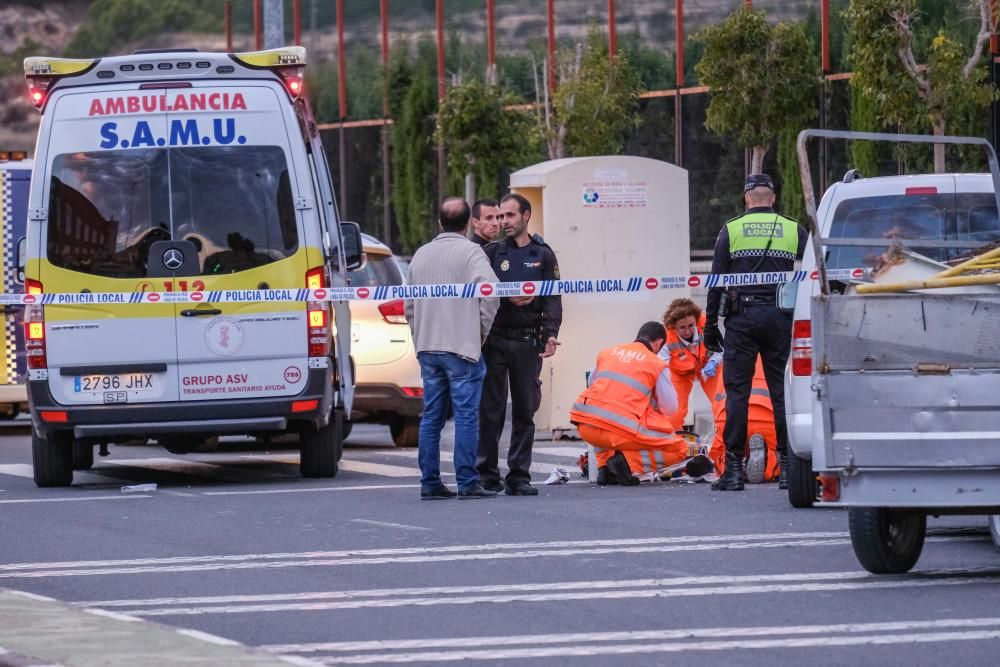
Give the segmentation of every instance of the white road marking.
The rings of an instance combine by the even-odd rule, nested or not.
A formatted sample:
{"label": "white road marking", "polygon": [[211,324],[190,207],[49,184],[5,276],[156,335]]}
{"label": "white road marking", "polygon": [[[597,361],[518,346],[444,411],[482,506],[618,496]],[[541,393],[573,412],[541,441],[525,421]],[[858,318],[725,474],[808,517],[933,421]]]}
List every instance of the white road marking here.
{"label": "white road marking", "polygon": [[148,565],[261,560],[299,558],[323,558],[347,556],[437,553],[449,553],[479,550],[502,550],[506,549],[518,551],[528,548],[535,548],[585,546],[665,544],[699,542],[718,542],[785,539],[810,539],[834,537],[845,537],[849,534],[845,531],[824,532],[728,535],[708,536],[688,536],[637,538],[622,540],[599,540],[520,543],[508,543],[443,545],[435,547],[414,547],[332,551],[282,552],[259,554],[245,554],[186,556],[155,558],[81,561],[66,561],[0,564],[0,572],[27,569],[93,567],[123,565]]}
{"label": "white road marking", "polygon": [[[206,556],[110,561],[86,561],[78,563],[0,564],[0,578],[26,578],[131,574],[157,572],[190,572],[298,567],[362,565],[565,557],[624,553],[662,553],[730,549],[737,550],[850,544],[845,532],[832,533],[791,533],[770,535],[726,536],[687,536],[679,537],[512,544],[464,545],[345,551]],[[926,542],[984,541],[989,538],[984,534],[928,538]],[[839,539],[823,539],[828,535],[837,535]]]}
{"label": "white road marking", "polygon": [[531,658],[615,655],[761,649],[878,645],[891,645],[909,643],[932,643],[950,641],[985,641],[1000,638],[1000,629],[979,631],[926,633],[890,635],[846,635],[831,637],[687,642],[601,646],[568,646],[510,649],[499,651],[489,649],[401,654],[377,654],[328,658],[319,659],[324,664],[365,664],[389,662],[428,662],[433,663],[464,660],[520,660]]}
{"label": "white road marking", "polygon": [[648,587],[641,589],[582,591],[563,593],[549,592],[533,594],[512,594],[499,592],[486,594],[457,597],[432,596],[389,599],[374,599],[331,602],[308,602],[277,604],[150,608],[133,609],[128,613],[142,617],[180,616],[219,614],[270,613],[290,611],[324,611],[369,608],[396,608],[416,606],[420,607],[521,602],[559,602],[585,600],[664,598],[679,598],[730,595],[803,593],[906,588],[923,588],[968,585],[982,586],[990,580],[980,577],[945,579],[867,579],[855,582],[775,584],[744,585],[740,586],[722,585],[678,589],[663,587]]}
{"label": "white road marking", "polygon": [[242,646],[239,642],[208,633],[197,630],[189,629],[177,629],[176,631],[180,634],[220,646]]}
{"label": "white road marking", "polygon": [[131,500],[143,498],[150,498],[154,497],[150,495],[132,494],[126,495],[92,496],[57,497],[53,498],[36,498],[14,499],[0,500],[0,504],[21,504],[44,503],[67,502],[99,501],[104,500]]}
{"label": "white road marking", "polygon": [[352,519],[351,522],[383,527],[400,528],[400,529],[422,531],[428,531],[433,532],[433,529],[424,527],[405,524],[394,523],[363,519]]}
{"label": "white road marking", "polygon": [[521,646],[533,644],[567,644],[684,639],[700,638],[711,639],[730,637],[756,637],[819,634],[904,631],[911,630],[932,630],[956,628],[976,628],[1000,626],[1000,618],[973,618],[969,619],[938,619],[927,621],[905,621],[816,625],[697,628],[632,631],[496,636],[333,642],[306,644],[283,644],[259,646],[260,650],[276,653],[356,652],[374,650],[396,650],[438,648],[478,648],[484,646]]}
{"label": "white road marking", "polygon": [[121,621],[130,622],[140,622],[143,620],[132,615],[100,609],[85,609],[84,611],[93,615],[106,617]]}
{"label": "white road marking", "polygon": [[582,454],[587,454],[586,446],[576,447],[561,446],[541,447],[536,445],[533,448],[533,454],[546,454],[554,456],[578,458]]}
{"label": "white road marking", "polygon": [[231,496],[285,494],[327,492],[352,491],[393,489],[404,489],[413,490],[419,488],[419,483],[404,484],[360,485],[325,487],[313,487],[282,489],[264,489],[240,491],[225,491],[203,492],[200,495],[211,496]]}
{"label": "white road marking", "polygon": [[[396,466],[364,461],[357,461],[344,459],[340,461],[340,469],[355,472],[398,478],[403,477],[415,477],[420,475],[420,471],[415,467],[408,467]],[[453,475],[453,473],[446,473],[442,472],[442,476]]]}

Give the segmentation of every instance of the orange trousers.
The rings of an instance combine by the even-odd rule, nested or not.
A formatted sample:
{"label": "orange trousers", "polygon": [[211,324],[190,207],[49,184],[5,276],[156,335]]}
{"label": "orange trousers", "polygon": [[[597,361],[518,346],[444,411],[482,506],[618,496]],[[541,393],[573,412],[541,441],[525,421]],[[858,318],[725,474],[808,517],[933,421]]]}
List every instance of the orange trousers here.
{"label": "orange trousers", "polygon": [[[766,468],[765,481],[773,481],[778,479],[780,468],[777,453],[777,440],[772,411],[758,405],[750,404],[748,415],[748,438],[754,434],[759,434],[763,436],[766,444],[768,464]],[[717,473],[722,475],[725,465],[725,444],[723,438],[723,431],[725,424],[725,410],[715,422],[716,430],[712,445],[709,452],[709,456],[715,464]]]}
{"label": "orange trousers", "polygon": [[622,434],[587,424],[579,424],[578,429],[581,439],[597,448],[596,456],[598,467],[603,467],[616,451],[621,451],[628,462],[632,473],[638,473],[649,472],[678,463],[687,458],[687,443],[683,438],[672,436],[655,445],[632,440]]}
{"label": "orange trousers", "polygon": [[717,393],[716,383],[721,382],[722,369],[720,365],[715,376],[703,379],[700,372],[688,373],[671,373],[670,378],[677,395],[678,408],[672,419],[675,429],[681,429],[686,422],[690,397],[695,381],[698,381],[709,401],[713,402]]}

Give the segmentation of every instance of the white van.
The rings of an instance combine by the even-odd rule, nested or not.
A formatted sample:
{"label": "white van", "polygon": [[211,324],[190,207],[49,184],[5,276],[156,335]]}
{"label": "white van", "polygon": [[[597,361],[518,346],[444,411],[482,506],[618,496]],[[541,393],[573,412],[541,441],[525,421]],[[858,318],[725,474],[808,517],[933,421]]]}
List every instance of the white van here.
{"label": "white van", "polygon": [[[361,264],[360,230],[353,223],[339,224],[327,163],[303,89],[304,48],[290,47],[241,55],[162,50],[93,60],[26,58],[25,71],[32,100],[42,113],[30,193],[27,240],[23,247],[27,293],[89,293],[200,292],[203,300],[196,303],[137,303],[126,297],[120,303],[26,306],[25,320],[35,482],[40,486],[69,485],[73,470],[91,466],[94,446],[134,439],[154,439],[173,452],[193,451],[221,434],[263,435],[295,430],[300,435],[301,473],[308,477],[333,477],[338,469],[344,418],[350,412],[353,388],[348,336],[332,338],[330,303],[297,301],[231,302],[244,290],[285,290],[346,285],[346,271]],[[351,331],[347,302],[333,303],[338,331]]]}
{"label": "white van", "polygon": [[[1000,227],[990,174],[936,174],[863,178],[853,170],[826,191],[817,210],[817,219],[826,249],[827,269],[872,268],[894,239],[901,239],[908,248],[933,260],[942,261],[965,254],[975,248],[1000,239]],[[791,354],[785,377],[785,396],[788,431],[791,448],[788,475],[790,503],[796,507],[811,507],[816,496],[816,480],[811,463],[813,442],[822,442],[822,435],[813,431],[813,410],[815,395],[811,388],[812,365],[811,298],[820,294],[818,280],[801,284],[796,297]],[[815,268],[814,240],[810,237],[802,262],[802,270],[812,272]],[[841,292],[846,285],[833,283]]]}

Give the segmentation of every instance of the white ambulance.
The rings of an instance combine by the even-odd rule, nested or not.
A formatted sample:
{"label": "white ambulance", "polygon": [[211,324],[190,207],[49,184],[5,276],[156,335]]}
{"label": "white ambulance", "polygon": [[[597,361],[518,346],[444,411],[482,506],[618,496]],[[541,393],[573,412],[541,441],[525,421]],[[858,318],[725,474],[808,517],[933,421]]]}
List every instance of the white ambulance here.
{"label": "white ambulance", "polygon": [[[168,50],[84,61],[35,57],[24,60],[29,93],[42,114],[30,191],[27,240],[22,249],[27,294],[122,293],[114,302],[80,305],[32,305],[24,309],[35,482],[40,486],[70,485],[74,470],[92,466],[94,447],[135,439],[154,439],[173,452],[193,451],[223,434],[262,435],[293,431],[300,435],[301,473],[308,477],[332,477],[337,473],[345,414],[351,410],[353,380],[348,337],[331,337],[331,309],[339,331],[351,331],[347,302],[232,301],[247,290],[265,290],[279,298],[300,289],[346,285],[346,272],[361,263],[360,229],[354,223],[339,224],[328,166],[303,89],[304,48],[290,47],[241,55]],[[135,294],[191,291],[202,297],[198,303],[136,303]]]}

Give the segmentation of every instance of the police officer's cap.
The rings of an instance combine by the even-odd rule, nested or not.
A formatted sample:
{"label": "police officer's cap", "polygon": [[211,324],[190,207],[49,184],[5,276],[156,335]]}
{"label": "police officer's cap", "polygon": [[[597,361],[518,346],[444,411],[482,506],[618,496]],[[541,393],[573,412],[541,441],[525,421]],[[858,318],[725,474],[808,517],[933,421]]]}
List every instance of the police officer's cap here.
{"label": "police officer's cap", "polygon": [[773,191],[774,191],[774,186],[771,178],[766,174],[749,174],[746,179],[744,189],[744,193],[748,192],[758,187],[765,187]]}

